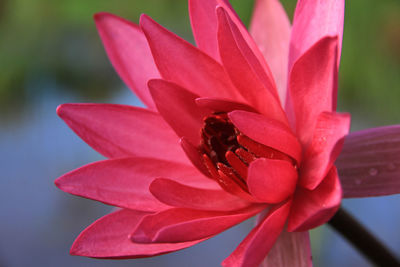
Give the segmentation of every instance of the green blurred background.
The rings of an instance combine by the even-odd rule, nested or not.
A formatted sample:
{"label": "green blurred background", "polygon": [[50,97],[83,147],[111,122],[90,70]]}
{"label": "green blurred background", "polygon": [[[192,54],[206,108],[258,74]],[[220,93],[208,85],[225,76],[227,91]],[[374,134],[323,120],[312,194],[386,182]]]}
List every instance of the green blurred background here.
{"label": "green blurred background", "polygon": [[[108,11],[137,22],[140,13],[150,14],[161,23],[187,39],[192,40],[185,0],[116,0],[112,1],[100,0],[60,0],[56,2],[48,0],[0,0],[0,29],[1,33],[0,54],[0,106],[3,114],[30,104],[27,98],[26,84],[37,77],[50,76],[61,86],[50,88],[43,88],[40,94],[48,90],[67,90],[77,94],[90,101],[94,98],[107,98],[115,89],[120,82],[108,64],[92,20],[92,15],[101,10]],[[396,123],[400,109],[398,102],[400,95],[399,85],[400,81],[399,69],[400,63],[400,2],[396,0],[373,1],[369,0],[354,0],[346,2],[345,30],[340,78],[340,108],[359,114],[376,124]],[[248,23],[252,8],[252,1],[233,0],[232,3],[244,21]],[[290,14],[294,14],[295,0],[282,1]]]}
{"label": "green blurred background", "polygon": [[[76,235],[93,220],[108,212],[109,208],[92,202],[69,196],[54,188],[53,179],[65,172],[101,158],[76,137],[71,132],[55,115],[56,105],[66,102],[108,102],[138,105],[138,101],[121,82],[113,70],[107,59],[93,22],[92,15],[100,11],[107,11],[137,22],[141,13],[147,13],[160,23],[192,42],[186,0],[34,0],[0,0],[0,143],[2,176],[0,182],[4,192],[0,197],[0,207],[6,216],[0,222],[0,266],[56,266],[112,266],[116,265],[147,266],[183,266],[193,258],[199,260],[206,254],[210,261],[205,265],[201,262],[192,266],[214,266],[231,252],[251,223],[235,228],[215,241],[178,253],[176,257],[168,255],[146,260],[114,262],[83,259],[68,256],[68,247]],[[400,124],[400,0],[352,0],[346,2],[345,26],[339,87],[339,110],[352,112],[353,130],[381,125]],[[372,228],[387,223],[382,229],[374,229],[395,250],[400,251],[400,235],[398,229],[394,230],[400,223],[398,212],[399,196],[368,200],[351,200],[344,203]],[[335,237],[325,226],[313,232],[314,254],[318,266],[336,266],[341,263],[338,255],[348,255],[342,259],[356,266],[367,266],[365,262],[339,238]],[[253,1],[233,0],[232,4],[247,25],[250,19]],[[293,14],[295,0],[284,0],[284,5],[289,14]]]}

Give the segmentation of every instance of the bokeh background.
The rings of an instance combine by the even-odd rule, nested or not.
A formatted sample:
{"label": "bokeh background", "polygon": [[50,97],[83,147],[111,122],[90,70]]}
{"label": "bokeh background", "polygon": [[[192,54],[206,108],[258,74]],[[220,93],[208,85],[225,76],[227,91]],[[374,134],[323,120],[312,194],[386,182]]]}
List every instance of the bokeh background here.
{"label": "bokeh background", "polygon": [[[58,104],[69,102],[102,102],[141,105],[137,99],[117,77],[106,57],[92,19],[94,12],[108,11],[137,22],[141,13],[147,13],[163,25],[189,40],[193,41],[189,24],[186,0],[34,0],[0,0],[0,207],[0,266],[217,266],[235,247],[250,229],[252,221],[247,222],[228,231],[217,237],[184,251],[148,259],[115,261],[91,259],[69,256],[69,247],[78,233],[96,219],[110,211],[110,207],[63,193],[53,185],[54,179],[70,170],[102,158],[82,141],[57,117],[55,111]],[[352,113],[352,130],[400,123],[400,0],[351,0],[346,2],[345,26],[339,90],[339,109]],[[366,199],[346,200],[342,203],[360,220],[400,256],[400,196]],[[339,236],[326,225],[312,231],[313,254],[315,266],[369,266],[367,262]],[[232,3],[245,23],[249,22],[253,1],[235,0]],[[295,5],[295,0],[284,0],[284,6],[291,15]]]}

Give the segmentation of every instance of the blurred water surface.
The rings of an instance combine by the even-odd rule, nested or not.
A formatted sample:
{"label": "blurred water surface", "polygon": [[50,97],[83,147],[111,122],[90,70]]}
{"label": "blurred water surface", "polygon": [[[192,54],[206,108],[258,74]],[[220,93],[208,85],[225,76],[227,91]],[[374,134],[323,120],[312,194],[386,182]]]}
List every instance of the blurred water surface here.
{"label": "blurred water surface", "polygon": [[[148,259],[115,261],[90,259],[69,256],[68,251],[74,239],[82,230],[96,219],[109,212],[111,208],[105,205],[63,193],[54,186],[54,179],[66,172],[102,158],[75,135],[57,116],[55,112],[57,105],[68,102],[101,102],[140,105],[139,101],[120,82],[107,61],[91,19],[92,12],[108,10],[135,20],[141,12],[149,13],[181,35],[189,36],[189,32],[185,1],[121,1],[69,1],[54,2],[43,0],[37,1],[37,7],[28,0],[0,1],[0,31],[4,37],[0,45],[0,104],[0,162],[1,170],[0,189],[0,208],[2,212],[0,223],[0,266],[211,266],[217,266],[236,246],[253,225],[251,220],[197,246],[175,253]],[[347,2],[345,30],[340,83],[340,109],[353,112],[353,130],[386,124],[400,123],[400,77],[400,6],[399,1],[387,0],[381,2],[355,0]],[[400,196],[345,200],[344,205],[400,256]],[[370,266],[348,244],[325,225],[312,232],[315,266]],[[247,23],[251,12],[251,3],[235,0],[234,4]],[[293,9],[294,1],[285,1],[286,8]]]}

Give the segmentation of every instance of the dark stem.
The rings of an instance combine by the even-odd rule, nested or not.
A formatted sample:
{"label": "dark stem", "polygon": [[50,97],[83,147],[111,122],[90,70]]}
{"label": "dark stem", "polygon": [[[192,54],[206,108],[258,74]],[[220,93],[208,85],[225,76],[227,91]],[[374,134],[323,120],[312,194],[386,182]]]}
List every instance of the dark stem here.
{"label": "dark stem", "polygon": [[338,232],[344,236],[347,240],[351,242],[353,246],[359,250],[362,254],[372,262],[378,266],[396,267],[400,267],[400,261],[374,236],[363,226],[353,217],[346,211],[341,207],[334,216],[328,223]]}

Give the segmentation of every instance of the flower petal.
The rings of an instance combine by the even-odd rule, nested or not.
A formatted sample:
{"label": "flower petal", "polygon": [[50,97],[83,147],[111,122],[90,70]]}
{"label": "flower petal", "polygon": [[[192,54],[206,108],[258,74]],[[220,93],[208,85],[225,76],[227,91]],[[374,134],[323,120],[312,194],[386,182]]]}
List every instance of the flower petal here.
{"label": "flower petal", "polygon": [[212,211],[204,211],[180,208],[174,208],[144,217],[130,237],[134,242],[141,243],[157,242],[158,243],[177,243],[196,240],[213,236],[253,216],[262,210],[266,206],[260,205],[256,205],[237,211],[224,212]]}
{"label": "flower petal", "polygon": [[329,112],[334,110],[333,99],[333,92],[337,85],[337,71],[336,67],[337,47],[337,37],[327,37],[322,39],[307,51],[294,65],[290,74],[289,87],[293,108],[296,118],[296,131],[302,144],[307,147],[312,138],[313,131],[318,117],[321,112],[327,111]]}
{"label": "flower petal", "polygon": [[205,240],[205,239],[188,242],[170,244],[166,243],[160,244],[138,244],[131,241],[128,237],[133,228],[138,224],[143,217],[150,213],[132,210],[119,210],[101,218],[85,229],[78,237],[73,244],[70,251],[71,255],[76,255],[97,258],[114,258],[118,259],[150,257],[178,250],[192,246],[200,242]]}
{"label": "flower petal", "polygon": [[216,37],[217,27],[217,22],[215,14],[215,10],[218,4],[222,4],[226,7],[231,8],[229,1],[225,0],[189,0],[189,11],[191,24],[193,32],[194,38],[198,47],[203,51],[215,59],[219,61],[219,57],[217,41]]}
{"label": "flower petal", "polygon": [[332,168],[325,178],[315,190],[309,190],[299,187],[296,192],[293,201],[293,203],[288,222],[288,231],[306,231],[321,225],[326,222],[335,214],[339,207],[341,202],[342,192],[336,168],[332,166]]}
{"label": "flower petal", "polygon": [[190,166],[167,161],[144,158],[125,158],[123,159],[116,159],[97,162],[81,167],[62,176],[55,181],[56,185],[62,190],[72,194],[99,201],[112,205],[125,208],[147,211],[158,211],[168,208],[168,206],[158,201],[148,190],[152,180],[159,177],[167,177],[195,187],[214,189],[219,188],[217,183],[205,177],[194,168]]}
{"label": "flower petal", "polygon": [[307,50],[323,37],[328,36],[338,36],[337,53],[338,55],[336,59],[337,67],[339,66],[342,42],[344,14],[344,0],[300,0],[297,4],[293,21],[292,33],[290,43],[289,67],[293,66],[297,59],[301,57]]}
{"label": "flower petal", "polygon": [[272,77],[268,76],[260,63],[245,41],[243,37],[224,9],[220,7],[217,8],[218,24],[218,41],[221,58],[224,66],[233,82],[243,96],[251,105],[262,113],[272,118],[283,122],[287,121],[286,116],[279,101],[275,85]]}
{"label": "flower petal", "polygon": [[231,211],[240,209],[249,206],[251,203],[242,200],[220,189],[218,190],[202,189],[189,186],[167,179],[155,179],[150,186],[150,192],[160,201],[170,206],[183,208],[216,211]]}
{"label": "flower petal", "polygon": [[343,190],[344,198],[381,196],[400,193],[400,125],[389,126],[369,129],[352,133],[346,136],[342,151],[335,164],[338,168],[339,175]]}
{"label": "flower petal", "polygon": [[267,256],[261,264],[260,267],[285,267],[289,266],[302,267],[312,267],[312,259],[310,241],[309,235],[308,231],[304,232],[288,232],[284,229],[270,251]]}
{"label": "flower petal", "polygon": [[102,12],[103,13],[97,13],[94,17],[99,34],[103,42],[105,49],[112,64],[121,78],[149,108],[154,110],[155,106],[152,100],[147,87],[147,81],[152,78],[159,78],[160,75],[154,62],[151,52],[144,34],[138,26],[128,21],[111,14]]}
{"label": "flower petal", "polygon": [[327,174],[337,157],[338,157],[343,145],[344,137],[348,134],[350,126],[350,114],[344,114],[323,112],[319,115],[313,137],[312,141],[305,154],[300,170],[300,179],[299,181],[300,185],[310,190],[315,189]]}
{"label": "flower petal", "polygon": [[283,201],[293,194],[295,190],[297,181],[297,171],[292,164],[287,161],[281,160],[275,160],[263,158],[259,158],[251,163],[249,167],[247,183],[250,193],[257,198],[267,203],[278,203]]}
{"label": "flower petal", "polygon": [[241,33],[246,42],[263,66],[263,68],[273,77],[262,54],[259,50],[256,44],[248,32],[246,27],[240,19],[230,4],[228,0],[189,0],[189,9],[191,22],[195,39],[198,47],[219,61],[218,46],[216,38],[217,34],[217,17],[215,11],[218,6],[222,7],[225,10]]}
{"label": "flower petal", "polygon": [[287,79],[289,50],[289,44],[291,29],[290,21],[281,3],[277,0],[256,0],[254,10],[250,25],[250,33],[259,47],[270,67],[277,86],[279,97],[283,106],[286,100]]}
{"label": "flower petal", "polygon": [[203,118],[211,112],[210,110],[198,107],[195,103],[195,100],[198,96],[173,83],[162,80],[150,80],[148,84],[154,101],[160,114],[176,133],[180,137],[184,136],[190,140],[194,144],[200,144],[200,137],[201,139],[200,130],[203,125]]}
{"label": "flower petal", "polygon": [[301,146],[297,139],[288,127],[278,121],[269,119],[259,114],[243,111],[232,111],[228,115],[234,125],[238,128],[240,132],[257,142],[275,149],[289,155],[299,163],[301,160]]}
{"label": "flower petal", "polygon": [[235,110],[243,110],[251,112],[256,112],[256,110],[252,107],[246,104],[231,101],[223,99],[215,98],[205,97],[203,98],[197,98],[195,101],[198,106],[202,108],[205,108],[211,110],[215,112],[229,112]]}
{"label": "flower petal", "polygon": [[213,59],[189,43],[164,28],[146,15],[142,15],[140,21],[140,25],[147,38],[150,47],[156,64],[161,74],[164,79],[175,83],[200,96],[215,97],[224,97],[232,100],[241,99],[222,66]]}
{"label": "flower petal", "polygon": [[141,108],[121,105],[109,104],[62,104],[57,109],[57,113],[74,131],[79,136],[94,149],[106,157],[111,158],[116,158],[134,156],[152,157],[158,159],[163,159],[190,164],[185,155],[178,145],[179,138],[173,131],[157,113]]}
{"label": "flower petal", "polygon": [[239,245],[231,255],[223,261],[222,266],[227,267],[257,267],[266,256],[275,243],[284,227],[290,209],[291,201],[288,201],[283,204],[275,207],[271,209],[263,221],[260,222],[247,236]]}

